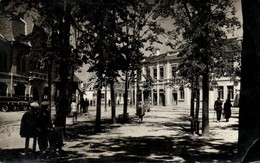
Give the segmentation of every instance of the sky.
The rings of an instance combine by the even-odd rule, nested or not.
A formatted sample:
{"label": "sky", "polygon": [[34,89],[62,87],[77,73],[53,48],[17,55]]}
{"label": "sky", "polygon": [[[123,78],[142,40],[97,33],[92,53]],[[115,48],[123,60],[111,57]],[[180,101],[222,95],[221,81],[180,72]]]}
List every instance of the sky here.
{"label": "sky", "polygon": [[[90,73],[86,72],[88,68],[88,66],[84,65],[80,70],[79,72],[76,72],[76,76],[77,76],[82,80],[84,81],[85,78],[85,82],[91,76]],[[241,4],[241,0],[234,0],[235,2],[235,6],[237,11],[236,16],[241,23],[242,26],[242,15]],[[160,53],[166,53],[172,50],[172,49],[169,48],[171,47],[167,47],[163,45],[159,44],[155,44],[154,46],[159,49],[160,49]],[[235,37],[242,37],[243,32],[242,28],[240,29],[235,31],[234,34],[228,36],[228,38]],[[171,25],[171,21],[164,21],[165,24],[164,25],[166,28],[170,26]],[[145,56],[149,56],[151,53],[150,51],[148,52],[144,50],[142,50]],[[163,38],[161,39],[166,41],[167,40],[163,37],[160,38]]]}
{"label": "sky", "polygon": [[[235,7],[237,11],[236,14],[236,16],[241,23],[242,26],[242,15],[241,4],[241,0],[234,0],[235,4]],[[172,51],[173,50],[169,47],[159,44],[155,44],[155,48],[156,46],[159,50],[160,48],[160,54],[170,52],[168,51]],[[235,31],[234,34],[235,35],[228,35],[228,38],[237,37],[242,37],[242,28],[240,29]],[[171,28],[170,27],[172,23],[171,21],[164,21],[164,25],[163,26],[167,28]],[[148,56],[152,53],[150,52],[149,52],[142,50],[144,52],[145,56]],[[165,41],[165,38],[161,37],[163,41],[164,39]]]}

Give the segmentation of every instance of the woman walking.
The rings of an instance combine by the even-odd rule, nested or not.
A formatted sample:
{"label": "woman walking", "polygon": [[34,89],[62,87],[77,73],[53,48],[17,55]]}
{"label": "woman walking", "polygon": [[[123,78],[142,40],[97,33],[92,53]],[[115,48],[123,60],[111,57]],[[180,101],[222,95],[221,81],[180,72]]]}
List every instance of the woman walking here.
{"label": "woman walking", "polygon": [[225,103],[224,104],[224,115],[227,123],[228,121],[229,123],[229,119],[231,116],[231,109],[232,105],[230,99],[227,99]]}

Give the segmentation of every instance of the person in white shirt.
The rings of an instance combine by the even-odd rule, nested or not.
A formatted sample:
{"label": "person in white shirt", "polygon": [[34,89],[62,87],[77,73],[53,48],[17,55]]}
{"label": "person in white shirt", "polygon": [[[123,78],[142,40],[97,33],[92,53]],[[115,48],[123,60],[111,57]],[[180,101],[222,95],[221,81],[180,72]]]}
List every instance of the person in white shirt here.
{"label": "person in white shirt", "polygon": [[75,100],[73,100],[70,107],[71,107],[72,116],[73,116],[72,122],[75,123],[73,122],[77,121],[77,119],[78,109],[77,104]]}

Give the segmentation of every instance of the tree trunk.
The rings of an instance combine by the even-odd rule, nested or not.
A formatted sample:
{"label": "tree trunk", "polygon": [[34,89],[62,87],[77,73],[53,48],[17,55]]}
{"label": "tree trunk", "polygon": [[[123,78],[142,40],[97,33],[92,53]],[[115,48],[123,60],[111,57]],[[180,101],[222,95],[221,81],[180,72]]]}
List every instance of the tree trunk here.
{"label": "tree trunk", "polygon": [[[190,115],[193,120],[194,118],[194,83],[192,79],[191,86],[191,94],[190,109]],[[194,122],[195,121],[191,120],[191,126],[190,126],[191,128],[191,132],[193,135],[194,131]]]}
{"label": "tree trunk", "polygon": [[111,96],[111,115],[112,123],[115,124],[116,122],[116,103],[115,98],[114,87],[114,83],[113,79],[110,83],[110,88],[111,92],[110,90]]}
{"label": "tree trunk", "polygon": [[125,86],[124,101],[123,116],[124,122],[125,124],[128,120],[127,113],[127,109],[128,101],[127,103],[128,97],[128,71],[126,71],[125,74]]}
{"label": "tree trunk", "polygon": [[191,99],[190,103],[191,101],[190,106],[190,115],[193,119],[194,115],[194,95],[195,91],[194,90],[194,82],[192,79],[191,88]]}
{"label": "tree trunk", "polygon": [[[260,50],[259,52],[260,44],[260,36],[259,38],[260,30],[260,2],[255,0],[250,1],[242,0],[243,26],[243,36],[242,55],[241,78],[240,104],[239,117],[239,131],[238,146],[239,156],[242,158],[246,153],[249,148],[256,140],[260,138]],[[250,154],[254,153],[254,157],[258,160],[260,159],[259,154],[259,144],[258,147],[255,147],[255,151]],[[252,160],[245,160],[248,161],[254,161]]]}
{"label": "tree trunk", "polygon": [[70,18],[71,6],[68,0],[67,0],[65,4],[65,12],[64,9],[61,9],[62,13],[59,21],[59,32],[60,30],[59,38],[61,45],[59,50],[59,54],[62,59],[61,58],[59,67],[60,85],[60,95],[59,100],[57,106],[57,127],[62,127],[63,129],[63,133],[65,136],[66,126],[66,116],[68,115],[70,108],[70,95],[68,94],[69,90],[68,91],[69,86],[69,82],[68,78],[69,76],[70,68],[68,60],[70,56]]}
{"label": "tree trunk", "polygon": [[95,128],[95,132],[97,132],[101,131],[101,89],[100,87],[97,91],[97,98],[96,113],[96,117]]}
{"label": "tree trunk", "polygon": [[196,107],[195,118],[198,119],[199,117],[200,101],[200,89],[198,88],[196,88]]}
{"label": "tree trunk", "polygon": [[202,114],[202,135],[205,136],[209,136],[209,103],[208,105],[209,97],[209,76],[207,71],[203,73],[202,80],[203,84],[202,82],[203,99]]}
{"label": "tree trunk", "polygon": [[139,98],[140,94],[140,84],[141,76],[140,69],[137,69],[137,80],[136,87],[137,85],[136,94],[136,99],[135,100],[136,104],[135,102],[136,108],[136,112],[137,114],[138,104],[140,100],[140,96]]}
{"label": "tree trunk", "polygon": [[51,111],[53,110],[51,109],[52,103],[52,72],[53,62],[50,58],[48,61],[48,99],[50,111],[50,115],[52,115]]}

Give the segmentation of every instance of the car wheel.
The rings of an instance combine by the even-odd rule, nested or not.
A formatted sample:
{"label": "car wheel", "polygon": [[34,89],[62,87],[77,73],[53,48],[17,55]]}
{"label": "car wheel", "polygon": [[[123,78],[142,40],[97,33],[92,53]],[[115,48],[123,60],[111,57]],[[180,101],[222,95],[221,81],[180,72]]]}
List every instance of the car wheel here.
{"label": "car wheel", "polygon": [[19,111],[19,107],[17,106],[13,106],[13,111]]}
{"label": "car wheel", "polygon": [[24,111],[28,110],[28,106],[22,106]]}
{"label": "car wheel", "polygon": [[2,111],[7,112],[9,109],[7,105],[3,105],[2,107]]}

